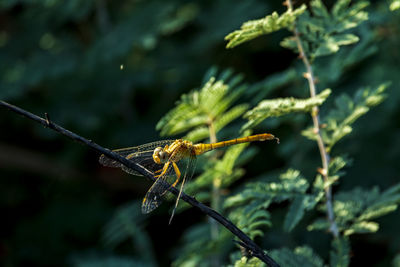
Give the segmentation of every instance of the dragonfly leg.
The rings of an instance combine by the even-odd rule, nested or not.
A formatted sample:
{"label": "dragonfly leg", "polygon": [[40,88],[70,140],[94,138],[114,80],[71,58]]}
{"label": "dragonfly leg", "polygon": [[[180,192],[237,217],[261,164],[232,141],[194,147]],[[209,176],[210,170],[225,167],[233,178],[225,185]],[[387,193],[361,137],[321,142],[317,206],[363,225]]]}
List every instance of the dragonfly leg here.
{"label": "dragonfly leg", "polygon": [[174,188],[179,181],[181,176],[181,173],[178,167],[174,161],[173,164],[172,162],[177,178],[176,180],[172,185]]}
{"label": "dragonfly leg", "polygon": [[158,175],[153,176],[156,178],[158,178],[164,175],[166,172],[169,166],[170,162],[168,161],[169,162],[165,163],[161,173]]}

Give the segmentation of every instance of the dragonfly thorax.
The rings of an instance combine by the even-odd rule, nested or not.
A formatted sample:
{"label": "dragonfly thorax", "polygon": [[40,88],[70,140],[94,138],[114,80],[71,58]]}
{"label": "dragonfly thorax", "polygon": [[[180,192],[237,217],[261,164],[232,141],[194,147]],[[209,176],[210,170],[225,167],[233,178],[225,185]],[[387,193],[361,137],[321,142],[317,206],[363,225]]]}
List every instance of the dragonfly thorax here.
{"label": "dragonfly thorax", "polygon": [[153,157],[154,161],[158,164],[163,164],[167,162],[169,158],[169,156],[167,152],[162,149],[164,148],[160,147],[158,147],[154,150],[153,155]]}

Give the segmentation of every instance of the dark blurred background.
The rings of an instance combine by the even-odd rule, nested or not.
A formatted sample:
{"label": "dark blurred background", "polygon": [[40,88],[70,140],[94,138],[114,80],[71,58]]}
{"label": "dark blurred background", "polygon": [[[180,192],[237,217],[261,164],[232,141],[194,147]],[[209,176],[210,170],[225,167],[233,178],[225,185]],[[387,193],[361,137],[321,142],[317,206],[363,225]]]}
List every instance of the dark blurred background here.
{"label": "dark blurred background", "polygon": [[[159,119],[174,106],[181,94],[201,86],[204,75],[213,65],[221,69],[232,68],[235,72],[244,74],[247,84],[255,83],[298,63],[297,56],[279,46],[279,40],[289,33],[281,32],[260,38],[231,50],[226,50],[223,37],[247,20],[259,18],[276,10],[282,13],[285,9],[280,1],[236,1],[218,0],[214,1],[70,0],[0,0],[0,98],[42,116],[46,111],[52,120],[60,125],[109,148],[132,146],[161,139],[154,127]],[[142,177],[130,176],[121,171],[102,167],[98,163],[98,154],[75,142],[2,108],[0,114],[0,264],[4,266],[63,266],[76,265],[77,259],[121,255],[131,256],[129,246],[121,246],[113,250],[106,247],[102,241],[103,229],[118,207],[142,198],[151,184]],[[392,81],[388,99],[357,122],[352,136],[344,140],[334,153],[347,152],[355,161],[341,182],[340,189],[349,189],[358,186],[369,188],[377,184],[382,190],[399,181],[400,132],[399,107],[400,51],[399,12],[389,12],[387,2],[377,1],[369,7],[370,19],[366,25],[364,38],[369,38],[373,50],[368,56],[346,69],[340,77],[331,82],[327,78],[324,83],[338,93],[348,91],[350,95],[358,87],[368,85],[374,86],[385,81]],[[173,248],[178,247],[180,238],[187,227],[199,220],[207,220],[198,212],[192,209],[177,217],[172,225],[168,226],[168,207],[163,207],[153,215],[144,217],[155,257],[154,264],[169,265],[174,258]],[[298,140],[299,147],[282,147],[267,156],[276,158],[269,167],[272,171],[291,166],[300,169],[312,178],[319,163],[316,145],[300,136],[301,127],[310,123],[307,116],[299,122],[288,119],[272,131],[284,139]],[[382,229],[376,234],[352,237],[354,263],[365,263],[363,255],[375,255],[366,262],[386,266],[400,249],[399,211],[379,220]],[[271,230],[271,247],[300,245],[318,237],[313,235],[307,237],[300,225],[298,232],[287,234],[279,230]],[[298,87],[284,87],[272,96],[288,96],[307,97],[307,89],[302,82],[297,82]],[[325,257],[329,256],[327,249],[318,252]],[[329,57],[324,65],[330,65]],[[247,178],[255,174],[250,171]],[[247,169],[254,167],[249,163]]]}

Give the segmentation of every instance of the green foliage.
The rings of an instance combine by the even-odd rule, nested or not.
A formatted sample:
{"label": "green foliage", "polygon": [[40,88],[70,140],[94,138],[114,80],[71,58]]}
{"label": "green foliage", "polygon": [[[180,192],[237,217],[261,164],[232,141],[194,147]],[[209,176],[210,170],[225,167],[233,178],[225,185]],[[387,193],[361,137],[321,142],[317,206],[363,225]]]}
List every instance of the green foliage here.
{"label": "green foliage", "polygon": [[279,15],[276,11],[262,19],[250,21],[247,22],[242,25],[240,30],[237,30],[229,34],[225,38],[225,40],[229,41],[225,48],[232,48],[238,45],[249,41],[262,35],[268,34],[285,28],[289,29],[293,27],[294,22],[298,16],[302,14],[306,10],[306,6],[303,4],[301,7],[293,11],[289,10],[279,16]]}
{"label": "green foliage", "polygon": [[271,224],[269,220],[270,216],[266,209],[273,203],[278,203],[289,200],[293,201],[286,216],[284,223],[284,230],[291,231],[301,219],[305,211],[313,208],[322,197],[322,192],[323,186],[318,178],[315,183],[313,193],[306,195],[309,185],[306,179],[302,177],[299,171],[290,169],[279,176],[280,180],[276,182],[260,182],[247,184],[244,190],[237,194],[226,199],[225,204],[226,209],[231,210],[229,214],[230,218],[247,234],[251,237],[262,236],[263,232],[259,230]]}
{"label": "green foliage", "polygon": [[218,132],[228,124],[242,115],[248,109],[246,104],[231,106],[242,94],[247,87],[241,84],[243,77],[239,75],[234,75],[231,71],[227,70],[221,74],[220,81],[215,78],[211,77],[200,90],[195,90],[188,94],[184,94],[181,99],[177,104],[175,108],[168,112],[157,124],[156,129],[161,131],[161,135],[174,135],[189,131],[184,138],[195,142],[207,138],[209,135],[208,125],[213,124],[216,132]]}
{"label": "green foliage", "polygon": [[318,78],[324,86],[335,84],[340,78],[366,59],[370,57],[378,51],[378,47],[375,41],[375,34],[367,24],[363,23],[354,30],[360,38],[356,45],[345,46],[332,56],[320,58],[313,63],[314,67],[318,72]]}
{"label": "green foliage", "polygon": [[[372,90],[368,88],[359,89],[351,99],[347,94],[343,94],[335,99],[335,103],[336,107],[330,111],[324,119],[324,126],[321,130],[321,135],[329,152],[335,144],[344,137],[352,132],[352,128],[351,125],[360,117],[369,111],[371,107],[376,106],[384,100],[386,96],[385,91],[389,84],[385,83]],[[316,135],[311,127],[302,132],[303,135],[313,140],[316,140]]]}
{"label": "green foliage", "polygon": [[[343,168],[351,162],[348,158],[338,156],[330,160],[326,178],[323,182],[322,175],[318,174],[311,194],[307,191],[308,183],[303,191],[300,186],[293,193],[281,180],[277,183],[263,182],[248,184],[245,190],[234,196],[228,198],[225,202],[225,208],[231,209],[230,214],[231,219],[246,231],[252,238],[264,234],[259,228],[270,226],[270,213],[266,210],[271,203],[289,199],[291,203],[283,225],[285,230],[291,231],[303,216],[306,210],[312,210],[323,197],[324,189],[330,187],[344,175]],[[364,10],[368,3],[360,2],[350,5],[350,0],[338,0],[329,12],[321,1],[315,0],[310,2],[310,10],[301,10],[302,14],[290,22],[288,29],[294,32],[295,36],[284,39],[280,45],[298,52],[299,41],[307,58],[312,62],[319,57],[338,53],[340,46],[352,44],[359,41],[359,37],[347,31],[356,27],[368,19],[368,15]],[[352,124],[372,107],[382,102],[386,96],[384,92],[389,84],[383,84],[374,89],[366,88],[358,90],[352,99],[347,94],[343,94],[335,99],[336,107],[328,112],[322,119],[323,123],[320,131],[328,153],[337,142],[352,131]],[[265,86],[265,90],[260,90],[259,104],[243,116],[249,120],[241,129],[253,128],[270,117],[276,117],[297,112],[311,112],[313,107],[322,105],[331,93],[331,89],[322,92],[315,98],[301,100],[292,98],[282,99],[260,100],[273,90],[291,80],[288,75],[281,75],[271,80],[270,86]],[[363,203],[356,194],[349,194],[348,206],[339,201],[342,195],[335,196],[334,211],[339,229],[346,235],[377,230],[377,224],[368,220],[375,216],[381,216],[392,211],[397,207],[396,200],[385,208],[373,204],[376,213],[357,214],[366,211],[372,202],[362,204],[360,209],[355,209],[351,212],[352,207],[349,203]],[[231,48],[261,35],[276,31],[286,27],[277,23],[273,24],[279,17],[276,12],[264,19],[246,22],[240,30],[233,32],[225,38],[230,41],[226,48]],[[374,53],[376,49],[368,44],[371,39],[371,34],[368,38],[364,38],[360,46],[345,57],[348,62],[343,63],[343,57],[336,61],[335,75],[326,76],[332,81],[339,78],[344,69],[358,61]],[[348,266],[350,246],[347,237],[338,237],[332,242],[331,261],[332,266]],[[321,219],[308,228],[330,229],[327,221]],[[302,134],[311,139],[317,141],[317,133],[311,127]],[[246,264],[246,258],[239,259],[236,264]],[[262,28],[268,22],[270,26],[267,31]],[[321,69],[327,69],[326,65],[320,65]],[[316,265],[323,266],[322,260]],[[364,197],[372,193],[367,191]],[[298,263],[293,266],[305,266]],[[271,189],[271,185],[278,193]],[[285,14],[290,14],[290,9]],[[340,207],[340,203],[345,206]]]}
{"label": "green foliage", "polygon": [[[340,230],[346,236],[358,233],[367,233],[376,232],[379,227],[378,223],[371,221],[372,220],[387,214],[396,210],[400,201],[400,183],[382,192],[376,187],[368,191],[356,188],[348,192],[340,192],[335,195],[334,210],[336,217],[336,221]],[[327,222],[324,220],[319,219],[309,226],[307,230],[327,230],[329,226]]]}
{"label": "green foliage", "polygon": [[245,113],[244,117],[248,119],[248,122],[244,125],[242,129],[252,128],[266,119],[270,117],[277,117],[296,112],[310,112],[313,107],[321,105],[329,96],[332,90],[326,89],[313,98],[303,99],[288,98],[280,99],[264,100],[259,103],[256,107],[249,111]]}
{"label": "green foliage", "polygon": [[345,175],[345,172],[343,171],[343,167],[351,165],[352,161],[351,159],[346,156],[338,156],[336,157],[331,159],[329,163],[328,170],[328,180],[329,181],[325,182],[324,187],[330,186],[330,185],[339,180],[340,177]]}
{"label": "green foliage", "polygon": [[296,267],[296,266],[313,267],[320,267],[324,266],[323,261],[310,247],[305,246],[301,247],[297,247],[292,251],[286,248],[271,251],[270,254],[281,266]]}
{"label": "green foliage", "polygon": [[143,224],[144,218],[140,211],[141,202],[135,200],[135,202],[125,205],[117,210],[114,215],[105,227],[103,237],[103,242],[107,247],[114,248],[127,240],[131,241],[134,249],[143,262],[143,264],[154,265],[154,255],[149,236],[144,230],[144,226]]}
{"label": "green foliage", "polygon": [[[301,41],[307,56],[312,60],[317,57],[329,55],[335,53],[339,50],[340,46],[353,44],[360,39],[354,34],[343,32],[356,27],[364,21],[368,19],[368,13],[362,10],[369,4],[363,1],[350,5],[350,0],[340,0],[335,3],[330,13],[321,0],[313,0],[310,4],[312,9],[303,13],[296,22],[296,26],[301,36]],[[297,44],[293,37],[287,37],[280,44],[284,47],[298,52]]]}
{"label": "green foliage", "polygon": [[190,228],[185,234],[182,241],[183,244],[177,253],[180,256],[173,262],[172,266],[209,266],[216,262],[216,261],[220,256],[225,254],[232,248],[233,244],[231,241],[231,234],[222,228],[218,239],[214,240],[211,238],[210,231],[210,223],[201,223]]}
{"label": "green foliage", "polygon": [[345,237],[339,237],[332,240],[332,249],[330,255],[330,266],[341,267],[346,267],[349,265],[350,261],[350,243],[348,237],[344,236]]}
{"label": "green foliage", "polygon": [[265,263],[261,261],[257,258],[253,257],[253,258],[242,257],[241,259],[236,261],[233,266],[236,267],[248,267],[246,266],[253,267],[265,267],[266,265]]}
{"label": "green foliage", "polygon": [[390,10],[392,11],[396,11],[394,10],[400,9],[400,0],[391,0],[390,3],[391,1],[390,6]]}
{"label": "green foliage", "polygon": [[[273,250],[269,253],[277,262],[281,266],[295,267],[299,266],[310,267],[324,267],[323,261],[310,247],[304,246],[302,247],[296,247],[293,251],[287,248],[283,248],[278,250]],[[241,259],[236,261],[234,266],[237,267],[251,266],[256,267],[263,267],[267,265],[262,262],[257,258],[250,258],[242,257]]]}
{"label": "green foliage", "polygon": [[392,262],[392,266],[395,267],[399,267],[400,265],[400,254],[397,254],[393,260]]}

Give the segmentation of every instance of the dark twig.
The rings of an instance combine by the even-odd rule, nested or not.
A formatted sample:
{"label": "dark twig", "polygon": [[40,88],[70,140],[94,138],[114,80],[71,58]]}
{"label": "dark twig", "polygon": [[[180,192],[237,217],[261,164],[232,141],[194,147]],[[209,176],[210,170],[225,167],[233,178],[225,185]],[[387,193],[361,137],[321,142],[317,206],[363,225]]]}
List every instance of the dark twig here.
{"label": "dark twig", "polygon": [[[96,151],[107,156],[107,157],[117,161],[129,168],[134,170],[153,181],[155,181],[153,174],[142,166],[119,155],[97,144],[92,141],[82,137],[50,121],[49,116],[46,114],[46,120],[20,108],[0,100],[0,105],[6,107],[12,111],[33,120],[74,140],[84,144]],[[270,257],[244,233],[229,220],[212,209],[205,205],[199,202],[194,198],[182,193],[181,195],[181,199],[200,210],[217,221],[230,231],[241,240],[240,244],[251,252],[250,254],[258,258],[267,264],[272,267],[279,267],[279,264],[277,263]],[[176,189],[172,187],[168,190],[177,196],[180,192]]]}

